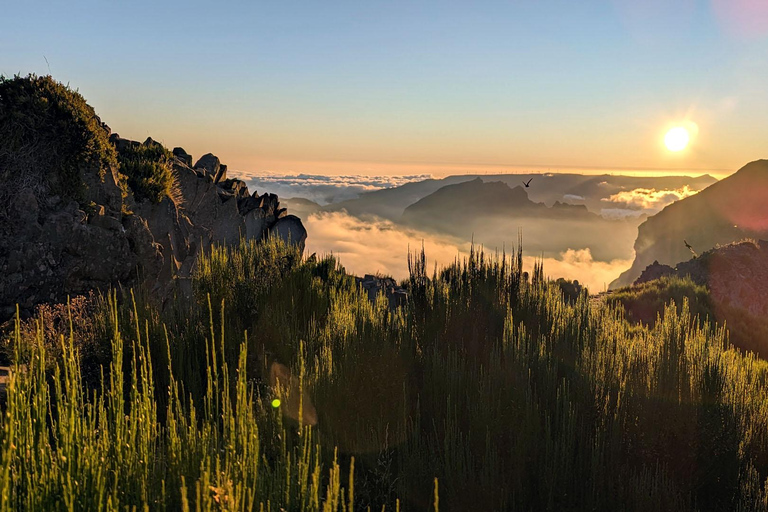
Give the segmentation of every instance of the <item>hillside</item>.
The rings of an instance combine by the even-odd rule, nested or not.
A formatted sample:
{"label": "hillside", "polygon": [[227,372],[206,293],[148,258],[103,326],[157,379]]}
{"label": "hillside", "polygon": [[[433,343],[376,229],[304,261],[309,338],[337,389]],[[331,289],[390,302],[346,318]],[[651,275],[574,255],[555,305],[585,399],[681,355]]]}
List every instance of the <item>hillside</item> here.
{"label": "hillside", "polygon": [[768,237],[768,160],[759,160],[748,164],[732,175],[714,184],[697,194],[673,203],[640,225],[634,246],[635,259],[631,267],[610,285],[612,289],[631,284],[647,266],[656,261],[662,264],[672,265],[690,258],[692,252],[685,246],[684,239],[692,246],[694,251],[701,253],[719,245],[724,245],[747,238],[764,239]]}
{"label": "hillside", "polygon": [[632,286],[621,289],[609,296],[611,301],[621,301],[627,309],[630,318],[649,324],[653,324],[667,302],[673,298],[680,307],[683,296],[691,302],[691,309],[701,315],[702,322],[707,317],[713,322],[727,326],[730,332],[730,341],[739,348],[753,351],[764,358],[768,358],[768,240],[755,241],[747,240],[711,249],[698,257],[679,263],[675,267],[654,262],[646,268]]}

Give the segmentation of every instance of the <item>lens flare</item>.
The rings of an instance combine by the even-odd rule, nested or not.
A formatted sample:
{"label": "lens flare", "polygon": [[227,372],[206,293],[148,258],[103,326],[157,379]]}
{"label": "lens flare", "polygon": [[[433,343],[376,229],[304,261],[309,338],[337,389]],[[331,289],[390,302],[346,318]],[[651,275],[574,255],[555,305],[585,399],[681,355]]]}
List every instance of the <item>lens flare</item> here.
{"label": "lens flare", "polygon": [[279,399],[276,399],[272,400],[271,404],[273,408],[279,408],[281,404],[281,402]]}

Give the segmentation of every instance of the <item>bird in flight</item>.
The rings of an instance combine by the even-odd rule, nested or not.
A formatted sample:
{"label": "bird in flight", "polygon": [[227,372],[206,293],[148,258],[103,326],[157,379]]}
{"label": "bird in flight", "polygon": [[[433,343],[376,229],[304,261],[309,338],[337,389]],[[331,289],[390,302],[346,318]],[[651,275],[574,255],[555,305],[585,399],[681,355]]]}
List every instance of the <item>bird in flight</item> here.
{"label": "bird in flight", "polygon": [[530,178],[528,181],[528,182],[523,181],[524,186],[527,188],[531,187],[530,186],[530,184],[533,178]]}
{"label": "bird in flight", "polygon": [[694,257],[697,257],[697,254],[691,245],[684,239],[685,246],[690,250]]}

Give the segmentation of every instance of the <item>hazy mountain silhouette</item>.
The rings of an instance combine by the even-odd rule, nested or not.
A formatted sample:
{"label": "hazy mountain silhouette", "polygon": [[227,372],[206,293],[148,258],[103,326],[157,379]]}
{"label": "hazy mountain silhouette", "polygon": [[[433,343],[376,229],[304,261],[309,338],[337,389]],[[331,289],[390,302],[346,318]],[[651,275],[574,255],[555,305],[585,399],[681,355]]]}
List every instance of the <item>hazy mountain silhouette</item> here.
{"label": "hazy mountain silhouette", "polygon": [[463,233],[467,224],[474,224],[474,220],[489,216],[536,217],[541,219],[571,217],[596,219],[597,215],[589,212],[585,206],[564,204],[557,202],[550,208],[544,204],[531,201],[526,190],[521,186],[512,187],[501,181],[483,181],[480,177],[467,182],[445,186],[407,207],[402,216],[403,222],[436,228],[441,231]]}
{"label": "hazy mountain silhouette", "polygon": [[400,186],[366,193],[355,199],[342,201],[323,207],[324,211],[335,211],[346,210],[349,214],[361,217],[372,215],[391,220],[399,220],[407,207],[435,192],[445,186],[468,182],[480,178],[486,182],[500,182],[514,188],[533,178],[530,188],[525,189],[532,201],[552,205],[557,201],[585,205],[589,211],[599,214],[603,208],[613,208],[617,206],[606,201],[607,198],[616,193],[638,189],[675,190],[688,186],[691,191],[700,191],[718,180],[708,175],[696,177],[682,176],[651,177],[641,176],[588,175],[564,173],[526,173],[524,174],[468,175],[449,176],[442,179],[431,179],[405,184]]}
{"label": "hazy mountain silhouette", "polygon": [[612,288],[629,285],[636,279],[647,266],[656,261],[662,264],[673,265],[680,261],[689,260],[692,251],[685,246],[685,239],[698,254],[717,246],[749,238],[768,238],[768,160],[758,160],[748,164],[732,175],[714,184],[697,194],[671,204],[640,225],[635,246],[636,255],[632,267],[611,284]]}
{"label": "hazy mountain silhouette", "polygon": [[490,248],[500,248],[517,242],[518,229],[522,229],[526,251],[555,257],[567,249],[590,248],[594,257],[606,260],[630,258],[631,241],[635,235],[636,224],[629,221],[611,221],[591,212],[583,205],[573,205],[556,202],[551,206],[530,200],[527,190],[522,185],[513,187],[501,181],[487,181],[477,178],[470,181],[445,186],[407,207],[401,219],[403,223],[418,229],[452,236],[465,241],[473,240]]}

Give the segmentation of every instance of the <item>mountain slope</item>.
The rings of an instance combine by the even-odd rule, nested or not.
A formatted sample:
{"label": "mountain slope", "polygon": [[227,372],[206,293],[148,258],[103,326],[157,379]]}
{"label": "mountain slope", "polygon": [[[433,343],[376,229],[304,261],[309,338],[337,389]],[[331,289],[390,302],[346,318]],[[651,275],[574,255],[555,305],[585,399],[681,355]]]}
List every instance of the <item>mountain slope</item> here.
{"label": "mountain slope", "polygon": [[635,259],[632,267],[611,284],[611,289],[631,284],[647,266],[656,261],[663,264],[672,265],[690,258],[692,252],[685,246],[684,239],[699,253],[717,246],[748,238],[768,238],[768,160],[758,160],[748,164],[732,175],[710,186],[699,193],[669,205],[660,212],[640,225],[635,245]]}

